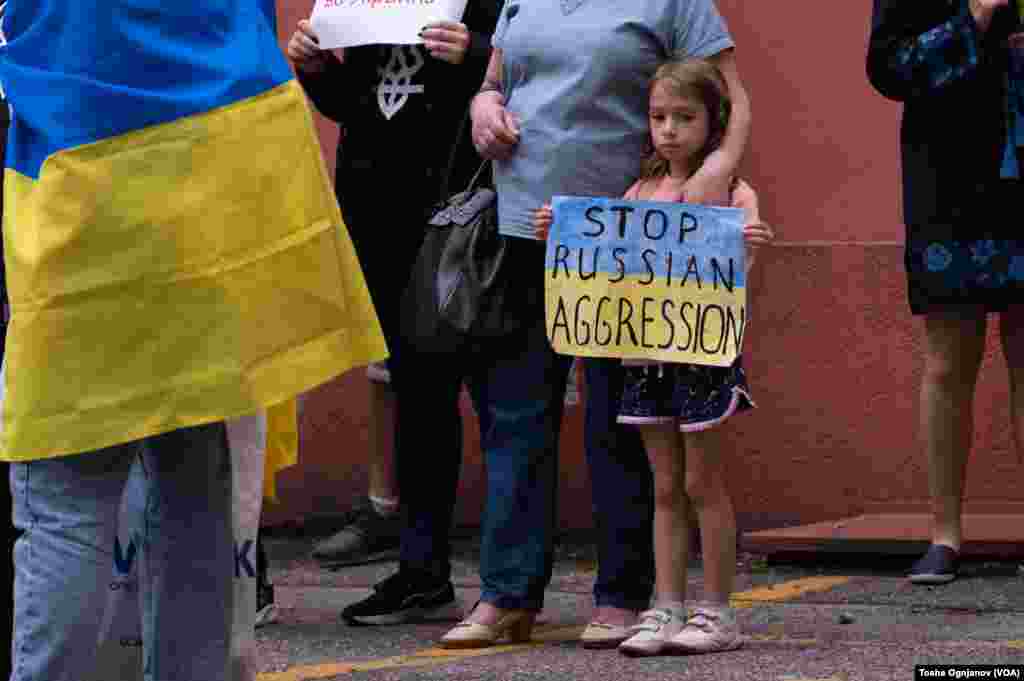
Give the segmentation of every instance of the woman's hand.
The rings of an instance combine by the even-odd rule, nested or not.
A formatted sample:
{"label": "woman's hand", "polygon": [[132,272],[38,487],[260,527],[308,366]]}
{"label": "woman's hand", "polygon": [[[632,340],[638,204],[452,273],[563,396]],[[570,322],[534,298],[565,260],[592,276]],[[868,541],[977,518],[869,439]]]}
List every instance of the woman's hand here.
{"label": "woman's hand", "polygon": [[329,52],[320,48],[318,38],[309,21],[304,19],[298,22],[297,29],[293,34],[287,45],[286,54],[298,70],[308,73],[321,72],[327,63]]}
{"label": "woman's hand", "polygon": [[503,97],[500,92],[487,91],[479,93],[474,99],[471,107],[472,123],[472,139],[475,147],[481,157],[494,160],[503,160],[511,157],[519,140],[519,123],[515,115],[507,111],[503,102]]}
{"label": "woman's hand", "polygon": [[424,26],[419,35],[424,39],[424,46],[432,57],[453,64],[459,64],[463,62],[470,43],[470,34],[466,25],[458,22],[444,21],[439,21]]}
{"label": "woman's hand", "polygon": [[553,221],[553,212],[550,203],[546,203],[540,208],[533,212],[533,220],[535,236],[538,240],[545,241],[547,240],[550,232],[550,228]]}
{"label": "woman's hand", "polygon": [[999,8],[1009,4],[1009,0],[970,0],[969,5],[970,11],[979,30],[986,32],[990,25],[995,12]]}

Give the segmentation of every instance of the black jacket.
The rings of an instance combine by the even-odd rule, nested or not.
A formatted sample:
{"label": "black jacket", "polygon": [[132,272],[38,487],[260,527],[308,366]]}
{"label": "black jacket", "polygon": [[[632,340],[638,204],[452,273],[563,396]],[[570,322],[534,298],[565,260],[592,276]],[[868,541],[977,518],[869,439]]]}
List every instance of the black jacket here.
{"label": "black jacket", "polygon": [[904,103],[901,137],[904,209],[904,221],[910,226],[953,225],[985,219],[991,203],[986,200],[994,183],[998,182],[1003,155],[1006,123],[1005,76],[1008,64],[1005,41],[1015,24],[1015,9],[1000,8],[986,34],[978,34],[966,0],[874,0],[873,22],[867,59],[867,74],[873,86],[884,96]]}
{"label": "black jacket", "polygon": [[[455,65],[430,57],[421,46],[394,47],[373,45],[346,49],[343,64],[331,54],[327,67],[318,74],[299,73],[299,79],[317,110],[340,124],[343,134],[337,153],[336,193],[350,227],[359,231],[370,220],[376,222],[398,213],[404,220],[424,215],[440,197],[441,182],[457,132],[467,114],[469,102],[481,85],[491,53],[491,38],[500,10],[501,0],[469,0],[463,21],[471,32],[471,42],[463,63]],[[468,120],[459,145],[452,190],[461,190],[481,162],[471,144]],[[404,101],[401,93],[379,102],[378,90],[382,83],[421,91],[408,94]],[[392,115],[389,120],[382,107]]]}

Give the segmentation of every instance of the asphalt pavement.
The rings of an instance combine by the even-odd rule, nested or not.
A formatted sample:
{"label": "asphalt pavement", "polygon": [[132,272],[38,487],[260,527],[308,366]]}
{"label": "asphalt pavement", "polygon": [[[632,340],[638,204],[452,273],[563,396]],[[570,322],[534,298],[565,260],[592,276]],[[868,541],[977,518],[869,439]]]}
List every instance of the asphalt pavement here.
{"label": "asphalt pavement", "polygon": [[[914,586],[903,578],[909,559],[881,555],[834,557],[809,555],[781,562],[741,553],[734,600],[746,641],[742,649],[713,655],[632,659],[613,651],[586,651],[576,640],[592,611],[591,590],[596,568],[593,547],[583,542],[561,542],[543,613],[530,644],[498,646],[478,651],[445,651],[435,644],[454,622],[443,622],[380,627],[350,627],[337,616],[343,606],[365,597],[374,583],[395,572],[395,563],[382,563],[325,571],[308,554],[316,538],[281,534],[266,541],[279,611],[277,622],[257,630],[259,681],[345,680],[400,681],[447,679],[455,681],[571,680],[712,679],[716,680],[827,681],[914,679],[915,664],[939,664],[949,671],[965,664],[1017,665],[1024,679],[1024,567],[1017,563],[980,560],[965,564],[961,578],[941,587]],[[469,608],[479,596],[478,557],[475,538],[465,537],[455,543],[454,579],[458,597]],[[701,566],[697,557],[690,570],[690,597],[701,597]]]}

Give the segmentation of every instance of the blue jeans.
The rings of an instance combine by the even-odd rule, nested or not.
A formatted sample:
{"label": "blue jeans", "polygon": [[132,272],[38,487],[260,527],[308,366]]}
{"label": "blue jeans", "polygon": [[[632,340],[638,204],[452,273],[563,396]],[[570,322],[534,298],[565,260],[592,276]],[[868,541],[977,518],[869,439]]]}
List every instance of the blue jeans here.
{"label": "blue jeans", "polygon": [[642,440],[636,428],[617,423],[623,383],[623,369],[619,360],[586,358],[584,362],[586,380],[585,449],[591,478],[594,520],[598,541],[598,573],[594,588],[596,605],[642,611],[648,607],[654,586],[653,530],[653,478]]}
{"label": "blue jeans", "polygon": [[457,402],[462,381],[467,381],[479,420],[487,477],[486,507],[481,522],[481,560],[482,600],[501,608],[539,610],[552,572],[558,474],[558,441],[570,358],[555,354],[547,341],[543,305],[543,246],[515,239],[518,287],[530,301],[531,321],[525,329],[506,337],[481,340],[461,339],[442,352],[419,353],[404,348],[403,361],[409,361],[416,378],[397,387],[399,418],[397,469],[405,521],[401,542],[401,566],[439,581],[450,577],[450,534],[461,462],[461,425],[457,417]]}
{"label": "blue jeans", "polygon": [[12,681],[75,681],[89,677],[96,660],[97,638],[107,601],[121,501],[130,476],[143,482],[144,494],[129,499],[137,535],[145,681],[226,681],[228,677],[234,552],[231,522],[231,471],[224,425],[219,423],[180,430],[90,453],[12,464],[10,475],[15,525],[25,531],[15,544],[15,613]]}

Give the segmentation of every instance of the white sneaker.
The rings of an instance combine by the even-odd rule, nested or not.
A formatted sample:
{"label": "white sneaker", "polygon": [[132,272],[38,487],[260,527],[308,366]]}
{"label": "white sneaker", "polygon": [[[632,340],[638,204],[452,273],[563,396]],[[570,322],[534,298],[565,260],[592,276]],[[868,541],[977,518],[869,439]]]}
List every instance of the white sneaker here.
{"label": "white sneaker", "polygon": [[646,656],[657,655],[666,649],[668,642],[681,631],[685,624],[685,618],[667,609],[651,609],[640,614],[638,623],[629,629],[634,633],[631,637],[619,645],[618,649],[621,653],[632,656]]}
{"label": "white sneaker", "polygon": [[697,606],[692,608],[683,628],[668,644],[674,653],[695,654],[733,650],[743,645],[734,609],[726,606]]}

